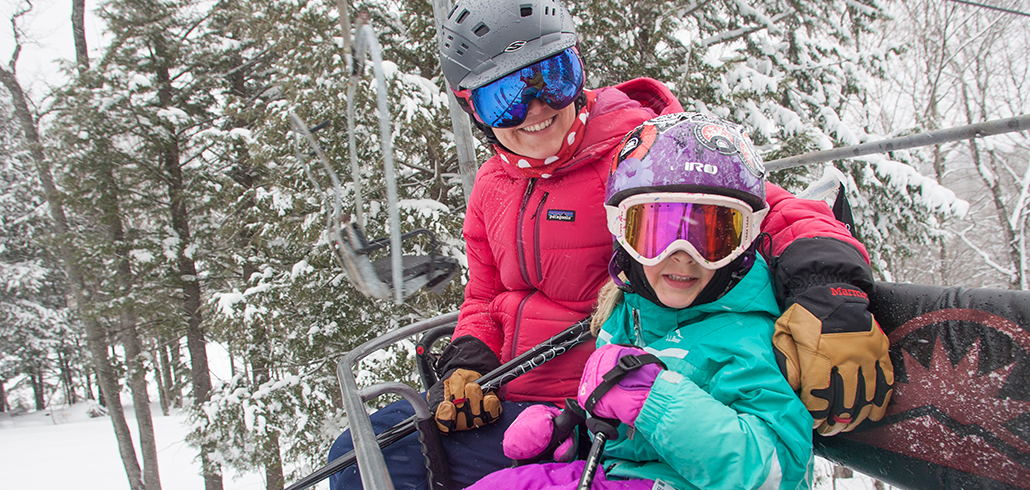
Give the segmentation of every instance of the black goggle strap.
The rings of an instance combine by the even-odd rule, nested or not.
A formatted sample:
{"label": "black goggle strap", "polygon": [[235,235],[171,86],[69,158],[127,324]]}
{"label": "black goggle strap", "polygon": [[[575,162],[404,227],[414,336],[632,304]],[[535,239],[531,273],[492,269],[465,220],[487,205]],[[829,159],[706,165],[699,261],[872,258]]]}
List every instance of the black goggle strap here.
{"label": "black goggle strap", "polygon": [[592,414],[593,409],[597,402],[612,388],[631,372],[648,364],[658,364],[663,369],[667,369],[666,365],[652,354],[646,353],[638,355],[627,355],[620,357],[616,366],[603,376],[603,381],[590,394],[583,408],[588,412]]}
{"label": "black goggle strap", "polygon": [[557,417],[553,418],[553,428],[550,440],[547,446],[537,455],[533,457],[514,461],[512,465],[516,467],[525,465],[538,463],[545,460],[551,460],[554,452],[573,432],[577,426],[583,423],[586,419],[587,415],[583,408],[579,406],[578,402],[572,398],[566,398],[566,406]]}

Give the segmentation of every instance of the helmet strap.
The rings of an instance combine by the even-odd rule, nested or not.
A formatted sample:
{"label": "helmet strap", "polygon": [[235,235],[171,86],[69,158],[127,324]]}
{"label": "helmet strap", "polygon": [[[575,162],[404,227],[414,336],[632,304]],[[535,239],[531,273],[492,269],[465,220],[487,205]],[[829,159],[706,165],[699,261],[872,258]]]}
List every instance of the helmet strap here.
{"label": "helmet strap", "polygon": [[754,264],[755,260],[755,246],[754,242],[746,251],[729,264],[717,270],[713,277],[706,286],[695,299],[691,306],[699,305],[713,302],[722,297],[740,282]]}
{"label": "helmet strap", "polygon": [[622,269],[629,281],[624,283],[626,289],[620,288],[625,292],[637,294],[657,305],[665,308],[669,307],[660,301],[655,291],[647,279],[642,264],[633,259],[623,247],[619,245],[612,260]]}

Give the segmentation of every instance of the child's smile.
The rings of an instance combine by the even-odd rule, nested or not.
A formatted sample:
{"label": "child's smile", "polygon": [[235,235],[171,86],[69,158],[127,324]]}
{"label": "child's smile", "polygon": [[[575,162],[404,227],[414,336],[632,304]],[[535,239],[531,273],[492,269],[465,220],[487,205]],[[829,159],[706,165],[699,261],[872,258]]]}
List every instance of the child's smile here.
{"label": "child's smile", "polygon": [[661,302],[669,308],[683,308],[690,306],[714,275],[715,271],[704,268],[685,252],[681,250],[676,252],[655,266],[643,266],[647,279]]}

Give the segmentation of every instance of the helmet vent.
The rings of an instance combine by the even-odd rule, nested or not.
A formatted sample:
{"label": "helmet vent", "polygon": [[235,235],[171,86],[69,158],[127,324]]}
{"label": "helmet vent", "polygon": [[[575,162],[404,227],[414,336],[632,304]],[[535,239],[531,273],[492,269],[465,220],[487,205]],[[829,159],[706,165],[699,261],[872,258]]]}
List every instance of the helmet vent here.
{"label": "helmet vent", "polygon": [[[531,5],[522,5],[520,8],[520,16],[524,18],[532,16],[533,12],[533,9]],[[546,12],[546,7],[545,10]]]}
{"label": "helmet vent", "polygon": [[481,37],[487,34],[491,30],[485,23],[481,23],[475,27],[472,31],[474,35]]}
{"label": "helmet vent", "polygon": [[470,13],[468,10],[463,10],[455,21],[457,24],[461,24],[467,17]]}

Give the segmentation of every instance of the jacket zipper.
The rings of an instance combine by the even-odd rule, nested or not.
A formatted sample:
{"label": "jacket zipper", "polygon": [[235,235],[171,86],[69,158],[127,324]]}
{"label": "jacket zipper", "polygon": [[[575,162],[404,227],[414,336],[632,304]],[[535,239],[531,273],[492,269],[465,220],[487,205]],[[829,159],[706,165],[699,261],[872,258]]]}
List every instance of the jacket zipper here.
{"label": "jacket zipper", "polygon": [[646,346],[644,339],[640,318],[640,314],[638,309],[634,308],[632,310],[632,319],[636,336],[637,346],[642,348]]}
{"label": "jacket zipper", "polygon": [[539,219],[538,216],[543,209],[550,192],[545,191],[531,219],[535,220],[534,227],[534,261],[536,268],[537,278],[538,282],[543,280],[540,246],[540,228],[542,219]]}
{"label": "jacket zipper", "polygon": [[[535,293],[531,293],[520,301],[515,318],[515,326],[512,339],[510,353],[510,359],[514,359],[517,355],[518,347],[518,340],[521,323],[522,314],[524,307],[528,300]],[[507,391],[507,383],[500,390],[501,399],[505,398]]]}
{"label": "jacket zipper", "polygon": [[525,254],[524,235],[523,230],[525,215],[528,206],[529,200],[533,192],[537,178],[530,178],[520,207],[517,225],[517,250],[519,258],[519,265],[521,274],[524,280],[528,284],[532,284],[529,276],[528,267],[526,261]]}

